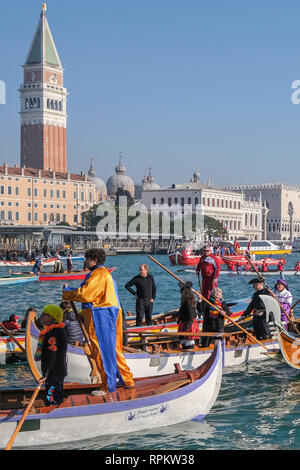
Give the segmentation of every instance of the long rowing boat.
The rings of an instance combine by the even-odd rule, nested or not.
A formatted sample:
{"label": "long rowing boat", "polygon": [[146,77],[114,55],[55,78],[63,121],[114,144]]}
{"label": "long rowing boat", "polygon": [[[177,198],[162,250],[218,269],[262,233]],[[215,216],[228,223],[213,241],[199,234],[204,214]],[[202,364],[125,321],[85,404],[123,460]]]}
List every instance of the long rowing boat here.
{"label": "long rowing boat", "polygon": [[[211,347],[203,348],[197,345],[191,350],[183,350],[179,343],[179,337],[172,337],[172,332],[167,332],[171,338],[166,338],[166,332],[156,333],[153,341],[149,330],[139,334],[139,342],[134,343],[134,347],[130,346],[124,348],[123,352],[129,367],[135,378],[165,374],[172,372],[174,363],[179,363],[182,369],[186,370],[195,368],[204,363],[211,353]],[[223,334],[211,334],[211,336],[222,338],[223,362],[223,367],[231,367],[254,361],[268,359],[264,347],[248,339],[244,333],[238,332],[231,332]],[[83,347],[68,345],[68,375],[65,381],[72,382],[91,383],[91,367]],[[34,354],[37,347],[39,331],[34,322],[34,313],[29,313],[26,336],[26,352],[28,363],[37,381],[41,375],[40,364],[34,360]],[[280,318],[280,310],[276,301],[270,296],[262,296],[266,306],[267,314],[271,312]],[[270,353],[277,353],[279,346],[277,340],[271,339],[262,342],[268,348]]]}
{"label": "long rowing boat", "polygon": [[283,357],[286,363],[291,367],[300,370],[300,335],[295,334],[290,331],[286,331],[279,323],[278,325],[279,331],[278,338],[280,349]]}
{"label": "long rowing boat", "polygon": [[[105,435],[112,435],[138,431],[146,429],[152,430],[164,426],[173,425],[194,419],[204,418],[216,401],[220,389],[222,374],[222,355],[221,346],[218,342],[206,362],[196,369],[191,371],[181,371],[178,366],[175,373],[157,377],[136,379],[134,388],[129,389],[119,388],[114,392],[104,396],[94,397],[90,392],[96,387],[92,385],[64,384],[64,400],[61,405],[50,407],[45,404],[43,392],[39,392],[34,407],[27,416],[21,431],[16,438],[16,447],[43,445],[83,440]],[[14,390],[0,390],[0,448],[5,447],[22,415],[26,403],[32,394],[33,390]]]}

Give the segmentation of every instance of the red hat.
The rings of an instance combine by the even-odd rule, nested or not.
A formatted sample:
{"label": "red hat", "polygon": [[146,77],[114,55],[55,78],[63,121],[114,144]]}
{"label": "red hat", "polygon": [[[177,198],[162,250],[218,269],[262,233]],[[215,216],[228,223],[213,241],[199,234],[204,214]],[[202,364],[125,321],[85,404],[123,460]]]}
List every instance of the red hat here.
{"label": "red hat", "polygon": [[11,316],[10,314],[9,320],[12,321],[18,321],[19,319],[19,317],[17,315],[13,314]]}

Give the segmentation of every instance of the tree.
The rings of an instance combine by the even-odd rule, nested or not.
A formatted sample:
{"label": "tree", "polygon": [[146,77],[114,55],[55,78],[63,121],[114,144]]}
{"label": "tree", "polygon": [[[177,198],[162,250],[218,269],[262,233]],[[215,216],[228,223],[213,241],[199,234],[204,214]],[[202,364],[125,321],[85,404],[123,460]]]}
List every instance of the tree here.
{"label": "tree", "polygon": [[205,215],[204,218],[204,229],[209,239],[210,240],[211,240],[216,237],[220,237],[220,238],[224,239],[228,234],[227,230],[223,227],[222,223],[215,219],[211,217]]}

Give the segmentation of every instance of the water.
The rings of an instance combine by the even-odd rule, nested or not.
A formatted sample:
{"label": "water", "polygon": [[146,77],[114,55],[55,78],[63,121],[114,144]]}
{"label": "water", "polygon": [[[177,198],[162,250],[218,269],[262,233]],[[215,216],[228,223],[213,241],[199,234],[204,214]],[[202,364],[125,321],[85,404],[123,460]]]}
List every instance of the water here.
{"label": "water", "polygon": [[[206,418],[198,422],[187,422],[175,426],[129,434],[97,438],[73,443],[57,444],[46,449],[141,450],[155,450],[247,449],[300,449],[300,374],[287,366],[270,360],[224,370],[221,388],[217,401]],[[107,258],[107,265],[119,267],[113,274],[118,284],[120,299],[125,310],[135,313],[135,300],[124,287],[126,282],[138,273],[138,268],[141,263],[148,263],[157,285],[157,298],[153,312],[158,313],[177,307],[180,299],[178,282],[144,255],[120,255]],[[32,283],[4,288],[0,287],[0,320],[6,319],[12,312],[22,317],[29,306],[36,307],[39,313],[46,303],[60,303],[63,282]],[[35,383],[26,364],[0,366],[0,388],[25,387],[34,387]],[[254,289],[248,283],[251,277],[220,275],[219,284],[227,301],[252,295]],[[184,280],[194,281],[194,288],[199,287],[195,274],[178,272],[183,267],[171,266],[167,256],[155,256],[159,262],[163,264]],[[286,280],[294,297],[294,302],[300,298],[300,276],[287,276]],[[300,252],[286,256],[287,269],[292,269],[300,258]],[[273,287],[277,276],[268,276],[267,281],[269,286]],[[5,274],[6,268],[0,268],[0,275]],[[294,313],[300,318],[300,303],[299,310]],[[76,286],[79,282],[71,282],[70,286]],[[80,268],[83,263],[77,263],[76,267]]]}

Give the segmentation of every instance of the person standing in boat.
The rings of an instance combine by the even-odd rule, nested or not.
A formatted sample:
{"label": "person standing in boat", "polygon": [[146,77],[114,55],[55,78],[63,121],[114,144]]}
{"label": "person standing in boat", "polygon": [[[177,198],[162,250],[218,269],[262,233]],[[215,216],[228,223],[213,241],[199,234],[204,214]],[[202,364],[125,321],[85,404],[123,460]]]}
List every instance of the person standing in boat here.
{"label": "person standing in boat", "polygon": [[[220,333],[224,332],[224,316],[221,312],[225,312],[229,317],[231,313],[226,303],[222,298],[223,294],[222,290],[219,288],[213,288],[211,291],[209,300],[212,305],[205,303],[205,306],[203,316],[203,325],[202,332],[216,332]],[[210,345],[212,338],[208,337],[202,337],[201,342],[201,347],[207,347]]]}
{"label": "person standing in boat", "polygon": [[70,273],[72,272],[73,266],[72,260],[72,256],[70,253],[67,257],[67,272]]}
{"label": "person standing in boat", "polygon": [[[199,324],[197,320],[197,314],[196,309],[200,304],[196,300],[192,290],[192,282],[187,282],[183,284],[180,281],[179,285],[181,294],[181,305],[179,311],[178,322],[178,332],[194,333],[199,331]],[[193,349],[195,345],[195,339],[198,339],[198,336],[194,336],[191,334],[191,336],[186,336],[180,337],[181,339],[180,343],[184,349]]]}
{"label": "person standing in boat", "polygon": [[[142,264],[139,269],[139,275],[131,279],[125,286],[125,287],[130,293],[136,297],[136,326],[142,326],[144,317],[145,317],[146,321],[146,325],[151,325],[152,319],[152,315],[153,307],[156,295],[156,287],[155,283],[154,278],[149,272],[149,268],[146,264]],[[132,286],[136,286],[136,291],[132,290]]]}
{"label": "person standing in boat", "polygon": [[115,392],[118,378],[118,386],[134,387],[133,377],[127,364],[122,352],[123,342],[122,315],[122,311],[116,284],[110,272],[104,265],[106,258],[106,254],[104,250],[100,249],[91,249],[86,252],[85,257],[86,265],[90,271],[85,278],[80,288],[76,289],[65,288],[62,296],[63,300],[82,302],[82,313],[89,337],[91,345],[92,356],[96,363],[102,382],[100,390],[95,390],[92,394],[97,396],[104,395],[108,392]]}
{"label": "person standing in boat", "polygon": [[196,269],[196,273],[198,277],[201,272],[202,280],[202,284],[201,288],[203,297],[209,300],[210,293],[213,287],[217,287],[219,274],[220,274],[220,263],[217,257],[212,254],[211,247],[207,245],[203,247],[202,252],[203,253],[200,259]]}
{"label": "person standing in boat", "polygon": [[243,313],[241,319],[248,316],[253,312],[253,326],[255,337],[260,340],[263,340],[271,338],[271,334],[268,322],[266,320],[266,309],[264,304],[259,295],[271,295],[270,291],[264,287],[264,277],[258,277],[249,281],[249,284],[254,286],[255,293],[253,294],[251,302]]}
{"label": "person standing in boat", "polygon": [[65,324],[62,322],[63,318],[63,312],[61,308],[56,305],[47,305],[42,309],[42,314],[39,320],[42,324],[44,328],[39,336],[39,340],[35,356],[35,361],[41,361],[41,366],[43,378],[40,381],[40,383],[45,383],[46,399],[49,405],[52,406],[61,404],[63,400],[63,388],[64,380],[67,375],[67,338],[65,330]]}
{"label": "person standing in boat", "polygon": [[286,281],[282,279],[278,279],[275,284],[273,291],[273,292],[277,298],[281,305],[283,309],[283,311],[281,311],[281,320],[284,325],[284,326],[287,331],[287,325],[289,321],[290,311],[292,304],[292,302],[293,298],[291,292],[289,290],[288,285]]}

